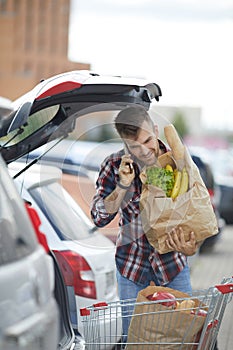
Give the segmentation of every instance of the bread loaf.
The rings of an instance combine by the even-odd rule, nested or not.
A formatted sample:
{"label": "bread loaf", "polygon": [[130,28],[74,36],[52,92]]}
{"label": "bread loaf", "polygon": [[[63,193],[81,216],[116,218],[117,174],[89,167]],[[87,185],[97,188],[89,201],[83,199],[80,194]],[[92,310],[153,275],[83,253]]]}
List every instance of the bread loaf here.
{"label": "bread loaf", "polygon": [[172,124],[170,124],[164,127],[164,134],[170,147],[174,158],[178,165],[182,166],[182,164],[184,161],[184,146],[175,128]]}

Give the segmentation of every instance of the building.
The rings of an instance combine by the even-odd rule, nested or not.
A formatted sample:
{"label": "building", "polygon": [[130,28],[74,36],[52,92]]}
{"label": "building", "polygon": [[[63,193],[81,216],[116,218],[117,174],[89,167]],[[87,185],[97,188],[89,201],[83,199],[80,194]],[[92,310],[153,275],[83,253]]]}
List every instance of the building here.
{"label": "building", "polygon": [[66,71],[80,69],[90,69],[90,64],[72,62],[68,60],[69,24],[70,0],[0,0],[0,95],[13,100],[28,91],[40,82],[40,80]]}

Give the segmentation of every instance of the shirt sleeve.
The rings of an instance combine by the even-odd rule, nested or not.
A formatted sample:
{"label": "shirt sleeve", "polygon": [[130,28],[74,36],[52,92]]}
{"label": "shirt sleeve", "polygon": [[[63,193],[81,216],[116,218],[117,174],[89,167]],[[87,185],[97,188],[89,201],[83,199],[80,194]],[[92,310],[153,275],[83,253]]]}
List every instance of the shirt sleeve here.
{"label": "shirt sleeve", "polygon": [[104,227],[113,220],[117,213],[111,214],[107,213],[104,203],[104,199],[115,189],[118,177],[118,171],[109,157],[102,163],[98,178],[96,182],[96,193],[92,200],[91,209],[91,216],[94,223],[97,227]]}

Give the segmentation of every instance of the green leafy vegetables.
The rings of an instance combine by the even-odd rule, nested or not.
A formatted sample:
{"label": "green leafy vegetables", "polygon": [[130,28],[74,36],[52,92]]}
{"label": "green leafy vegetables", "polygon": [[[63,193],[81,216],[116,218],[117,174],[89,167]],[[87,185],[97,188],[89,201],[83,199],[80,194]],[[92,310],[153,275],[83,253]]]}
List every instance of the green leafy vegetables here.
{"label": "green leafy vegetables", "polygon": [[147,177],[146,184],[148,184],[156,186],[160,188],[165,192],[167,197],[170,197],[174,184],[174,172],[169,170],[164,169],[166,168],[160,168],[155,166],[153,167],[149,167],[146,169],[146,173]]}

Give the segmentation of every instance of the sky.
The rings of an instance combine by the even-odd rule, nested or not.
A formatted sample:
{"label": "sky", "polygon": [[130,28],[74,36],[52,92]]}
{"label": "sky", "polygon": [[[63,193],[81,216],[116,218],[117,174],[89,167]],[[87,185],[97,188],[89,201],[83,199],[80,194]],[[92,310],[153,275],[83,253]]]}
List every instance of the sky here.
{"label": "sky", "polygon": [[224,130],[233,130],[233,38],[233,0],[87,0],[71,0],[71,8],[69,46],[69,58],[73,61],[92,64],[90,69],[100,74],[129,76],[146,78],[159,84],[162,90],[163,95],[159,103],[163,105],[202,107],[202,120],[204,128],[212,128]]}

